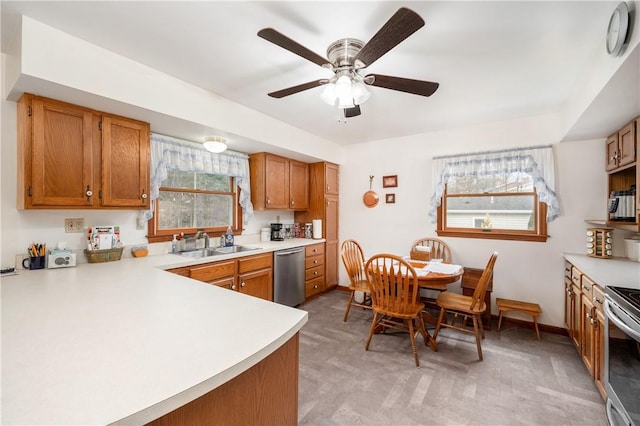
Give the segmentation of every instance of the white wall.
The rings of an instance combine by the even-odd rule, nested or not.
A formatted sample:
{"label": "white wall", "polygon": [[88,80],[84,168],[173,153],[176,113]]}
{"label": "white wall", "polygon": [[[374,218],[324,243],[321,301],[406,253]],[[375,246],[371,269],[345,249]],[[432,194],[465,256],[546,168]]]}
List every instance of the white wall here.
{"label": "white wall", "polygon": [[[539,303],[543,310],[540,322],[560,327],[563,323],[563,252],[585,252],[585,219],[604,219],[606,212],[607,185],[604,167],[604,140],[557,143],[560,133],[557,118],[550,115],[505,122],[351,146],[346,149],[348,161],[340,168],[340,241],[353,237],[361,243],[367,257],[380,251],[406,255],[413,240],[427,236],[435,236],[435,225],[427,215],[428,204],[433,188],[431,173],[431,158],[435,156],[513,147],[553,144],[556,157],[556,189],[561,205],[561,216],[549,224],[548,231],[551,236],[546,243],[458,238],[443,238],[451,247],[454,262],[470,267],[483,268],[494,250],[500,252],[495,268],[493,296],[511,298]],[[365,208],[361,197],[369,188],[369,175],[375,176],[373,189],[380,195],[381,201],[375,208]],[[398,175],[398,188],[382,188],[383,175]],[[384,204],[385,193],[396,193],[396,204]],[[616,238],[616,255],[623,255],[622,238]],[[343,286],[349,281],[341,264],[339,281]]]}

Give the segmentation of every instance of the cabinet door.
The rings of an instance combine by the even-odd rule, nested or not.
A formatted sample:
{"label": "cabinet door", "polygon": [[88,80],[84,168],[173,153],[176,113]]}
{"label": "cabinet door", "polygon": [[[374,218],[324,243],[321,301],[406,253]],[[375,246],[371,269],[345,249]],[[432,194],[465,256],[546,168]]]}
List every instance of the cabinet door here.
{"label": "cabinet door", "polygon": [[565,277],[565,297],[564,318],[565,326],[567,329],[569,337],[573,337],[573,331],[572,327],[574,323],[573,316],[575,315],[574,308],[574,300],[575,296],[572,291],[572,283],[571,278]]}
{"label": "cabinet door", "polygon": [[215,262],[191,267],[190,272],[190,277],[197,280],[210,283],[222,279],[231,278],[235,276],[236,272],[236,260],[228,260],[226,261]]}
{"label": "cabinet door", "polygon": [[339,204],[338,197],[332,196],[325,196],[325,208],[324,221],[323,226],[325,227],[324,231],[325,239],[328,241],[338,241],[338,224]]}
{"label": "cabinet door", "polygon": [[617,154],[618,156],[618,132],[608,138],[606,142],[606,170],[608,171],[613,170],[618,167]]}
{"label": "cabinet door", "polygon": [[290,201],[289,208],[295,210],[306,210],[309,206],[309,164],[293,160],[290,160],[289,164],[290,170]]}
{"label": "cabinet door", "polygon": [[604,313],[600,310],[596,309],[594,341],[595,352],[594,357],[594,377],[597,389],[598,389],[602,397],[606,400],[607,394],[605,384],[605,325],[606,325]]}
{"label": "cabinet door", "polygon": [[618,166],[623,166],[635,162],[636,158],[636,133],[635,122],[632,122],[618,132],[618,145],[619,149],[618,162]]}
{"label": "cabinet door", "polygon": [[212,281],[209,283],[223,288],[225,288],[231,290],[236,290],[235,279],[235,277],[228,277],[221,279]]}
{"label": "cabinet door", "polygon": [[108,207],[123,207],[144,209],[149,207],[149,144],[149,124],[123,118],[104,115],[102,121],[102,205]]}
{"label": "cabinet door", "polygon": [[325,275],[326,283],[326,287],[334,286],[338,284],[338,242],[337,241],[333,242],[326,242],[326,262],[325,266],[326,276]]}
{"label": "cabinet door", "polygon": [[325,191],[326,194],[332,194],[336,195],[339,194],[339,166],[335,164],[325,163],[325,180],[326,184]]}
{"label": "cabinet door", "polygon": [[265,161],[265,207],[269,209],[289,209],[289,160],[278,156],[267,155]]}
{"label": "cabinet door", "polygon": [[239,275],[239,290],[241,293],[264,299],[269,301],[273,301],[273,296],[272,273],[271,269],[266,269],[264,270],[260,270]]}
{"label": "cabinet door", "polygon": [[572,310],[573,314],[571,318],[572,323],[570,327],[571,332],[571,338],[574,344],[579,352],[581,351],[581,340],[582,340],[580,327],[581,311],[581,294],[580,287],[576,283],[572,281],[571,287],[571,291],[573,295],[572,299],[573,303]]}
{"label": "cabinet door", "polygon": [[98,204],[96,185],[99,181],[99,165],[94,163],[95,150],[99,148],[98,141],[94,141],[93,122],[93,113],[89,110],[61,102],[35,97],[32,103],[31,187],[31,206],[91,207]]}
{"label": "cabinet door", "polygon": [[581,342],[580,346],[582,359],[591,375],[593,376],[594,370],[594,321],[594,311],[591,297],[583,294],[581,296],[581,313],[580,326]]}

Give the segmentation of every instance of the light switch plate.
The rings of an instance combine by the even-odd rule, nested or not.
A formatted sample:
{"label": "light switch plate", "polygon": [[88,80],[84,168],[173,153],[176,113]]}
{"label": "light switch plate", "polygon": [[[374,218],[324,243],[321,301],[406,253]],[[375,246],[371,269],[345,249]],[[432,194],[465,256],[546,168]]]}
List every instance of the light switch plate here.
{"label": "light switch plate", "polygon": [[84,232],[84,219],[82,218],[66,218],[65,221],[65,233],[80,233]]}

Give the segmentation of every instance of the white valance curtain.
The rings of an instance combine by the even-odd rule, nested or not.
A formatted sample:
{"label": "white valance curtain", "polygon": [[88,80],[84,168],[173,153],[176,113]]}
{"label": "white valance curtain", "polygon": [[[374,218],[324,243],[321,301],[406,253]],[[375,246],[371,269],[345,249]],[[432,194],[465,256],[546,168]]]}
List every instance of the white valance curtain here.
{"label": "white valance curtain", "polygon": [[159,190],[163,181],[167,178],[169,170],[176,169],[183,171],[194,171],[229,176],[235,178],[240,191],[239,203],[243,210],[243,220],[245,224],[253,215],[253,207],[251,202],[249,168],[248,155],[231,151],[226,151],[222,153],[212,153],[206,150],[201,144],[172,137],[152,133],[150,150],[151,164],[150,189],[151,209],[144,213],[145,220],[149,220],[153,215],[155,201],[159,196]]}
{"label": "white valance curtain", "polygon": [[470,177],[506,173],[526,173],[531,175],[540,202],[547,204],[547,222],[551,222],[559,216],[559,203],[555,192],[554,157],[552,145],[519,148],[446,156],[433,157],[432,169],[435,188],[430,201],[429,215],[435,223],[437,209],[441,204],[445,186],[451,177]]}

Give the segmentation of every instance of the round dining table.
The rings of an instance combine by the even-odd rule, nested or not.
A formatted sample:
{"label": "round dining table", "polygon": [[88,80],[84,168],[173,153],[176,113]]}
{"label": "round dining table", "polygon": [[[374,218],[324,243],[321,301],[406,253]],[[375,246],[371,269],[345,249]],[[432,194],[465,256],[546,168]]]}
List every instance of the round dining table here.
{"label": "round dining table", "polygon": [[[448,286],[459,281],[464,273],[464,268],[460,267],[456,272],[450,274],[430,271],[426,274],[418,274],[418,282],[420,287],[429,290],[433,290],[442,292],[447,290]],[[423,312],[423,318],[425,323],[435,325],[437,322],[437,318],[426,308],[435,309],[439,309],[436,303],[435,299],[422,297],[422,300],[425,305],[425,309]],[[422,261],[410,260],[407,262],[417,270],[426,267],[426,262]]]}

